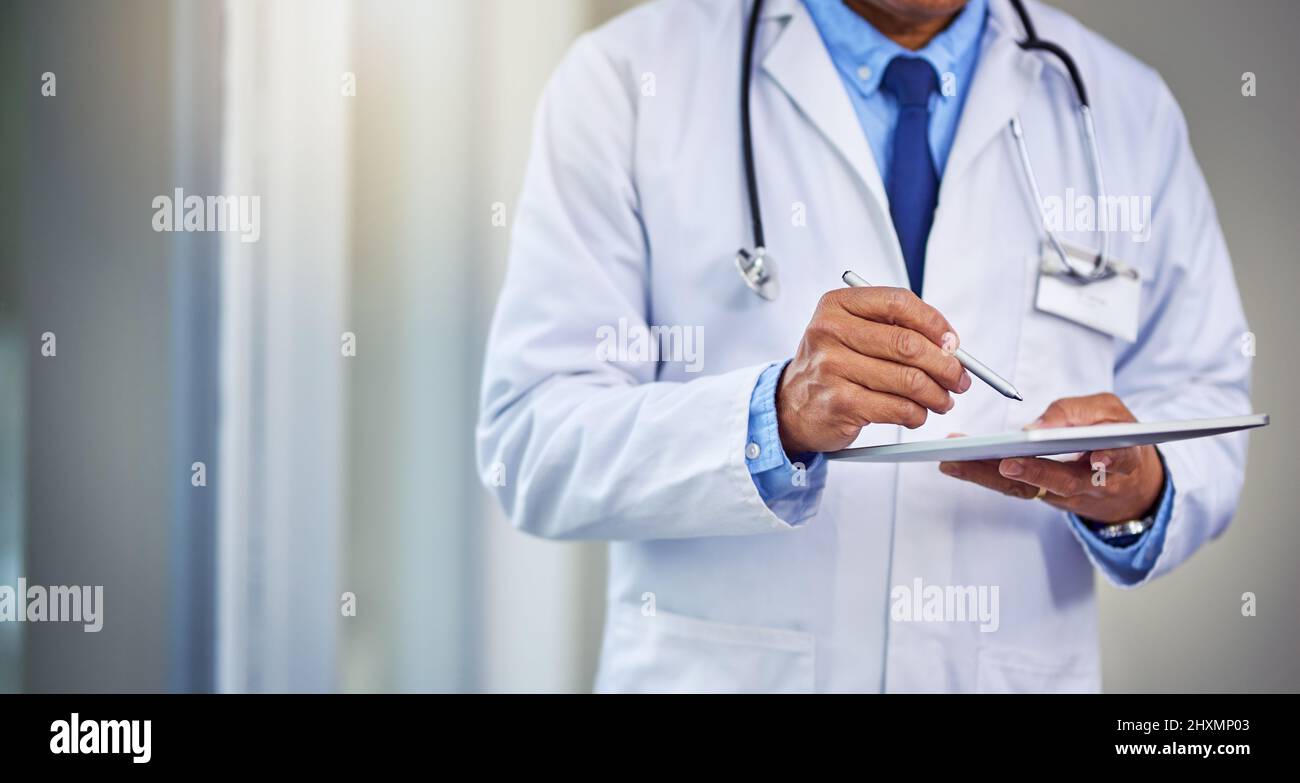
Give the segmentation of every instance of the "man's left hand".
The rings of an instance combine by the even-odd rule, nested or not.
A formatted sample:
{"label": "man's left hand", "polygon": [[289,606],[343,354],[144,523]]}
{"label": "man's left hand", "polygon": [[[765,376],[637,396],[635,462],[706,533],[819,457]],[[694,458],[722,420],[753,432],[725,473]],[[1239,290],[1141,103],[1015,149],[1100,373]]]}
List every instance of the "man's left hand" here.
{"label": "man's left hand", "polygon": [[[1039,497],[1051,505],[1089,520],[1111,523],[1139,519],[1149,513],[1161,495],[1165,480],[1163,464],[1153,445],[1094,451],[1075,462],[1062,462],[1041,458],[1019,458],[940,463],[940,470],[947,475],[975,483],[1011,496],[1028,499]],[[1053,402],[1039,419],[1025,429],[1081,426],[1106,423],[1131,423],[1137,420],[1119,398],[1109,392],[1082,397],[1064,398]]]}

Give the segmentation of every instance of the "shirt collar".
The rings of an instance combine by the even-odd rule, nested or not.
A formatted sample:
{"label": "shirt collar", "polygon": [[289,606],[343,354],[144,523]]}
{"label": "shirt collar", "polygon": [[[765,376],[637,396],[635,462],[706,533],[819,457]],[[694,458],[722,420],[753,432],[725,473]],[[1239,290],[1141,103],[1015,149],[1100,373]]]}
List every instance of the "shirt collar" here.
{"label": "shirt collar", "polygon": [[836,66],[848,76],[866,96],[872,95],[879,87],[885,68],[896,55],[920,56],[933,66],[941,81],[945,73],[956,72],[963,57],[979,45],[989,0],[970,0],[954,20],[920,50],[913,52],[892,41],[840,0],[803,0],[811,15]]}

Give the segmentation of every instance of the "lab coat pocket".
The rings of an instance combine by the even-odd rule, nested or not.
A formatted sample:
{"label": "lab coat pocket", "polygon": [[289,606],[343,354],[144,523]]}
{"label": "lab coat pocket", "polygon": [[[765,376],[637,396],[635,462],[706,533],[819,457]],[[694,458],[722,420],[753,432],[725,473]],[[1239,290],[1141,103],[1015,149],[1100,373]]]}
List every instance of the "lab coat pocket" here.
{"label": "lab coat pocket", "polygon": [[1091,693],[1100,691],[1100,673],[1095,665],[1079,655],[1051,655],[1024,649],[1004,647],[986,647],[979,650],[976,688],[979,693]]}
{"label": "lab coat pocket", "polygon": [[814,636],[809,633],[785,629],[725,624],[693,618],[657,610],[653,615],[642,614],[640,605],[613,606],[608,618],[596,690],[602,692],[691,692],[725,693],[758,692],[791,693],[812,692],[814,685]]}

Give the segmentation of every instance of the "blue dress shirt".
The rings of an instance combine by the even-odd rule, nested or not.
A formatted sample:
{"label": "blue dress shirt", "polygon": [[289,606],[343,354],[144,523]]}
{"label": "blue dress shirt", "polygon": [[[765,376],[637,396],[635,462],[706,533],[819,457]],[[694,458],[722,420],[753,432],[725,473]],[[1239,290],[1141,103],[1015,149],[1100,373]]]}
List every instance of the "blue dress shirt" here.
{"label": "blue dress shirt", "polygon": [[[987,14],[987,0],[971,0],[948,27],[915,53],[886,37],[840,0],[804,0],[846,89],[881,172],[889,171],[892,131],[898,116],[897,101],[879,87],[886,65],[901,53],[926,59],[938,73],[940,91],[931,99],[929,135],[937,173],[942,177],[977,63]],[[774,512],[792,526],[805,521],[816,512],[815,498],[825,482],[826,464],[821,454],[789,459],[780,443],[775,406],[775,389],[785,362],[770,365],[760,376],[751,397],[746,456],[748,467],[761,497]],[[1070,514],[1070,524],[1076,529],[1099,565],[1121,584],[1136,584],[1150,571],[1162,547],[1174,497],[1173,483],[1167,474],[1154,525],[1139,537],[1109,543],[1097,537],[1079,517]]]}
{"label": "blue dress shirt", "polygon": [[894,97],[879,87],[886,68],[897,55],[923,58],[935,68],[940,90],[930,99],[929,141],[937,172],[941,180],[955,138],[960,117],[978,61],[987,12],[987,0],[971,0],[952,22],[920,50],[911,51],[888,38],[840,0],[803,0],[845,86],[884,179],[892,156],[892,137],[898,114],[898,104]]}

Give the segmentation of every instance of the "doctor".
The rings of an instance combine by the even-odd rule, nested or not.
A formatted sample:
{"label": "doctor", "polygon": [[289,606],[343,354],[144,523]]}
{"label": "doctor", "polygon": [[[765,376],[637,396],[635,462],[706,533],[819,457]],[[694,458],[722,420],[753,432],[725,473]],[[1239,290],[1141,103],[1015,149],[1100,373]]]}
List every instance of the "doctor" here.
{"label": "doctor", "polygon": [[[1101,681],[1094,571],[1120,587],[1135,587],[1176,567],[1230,523],[1243,479],[1245,438],[1239,435],[1090,454],[1074,464],[1032,459],[959,464],[828,464],[821,452],[859,445],[1103,422],[1195,418],[1249,413],[1247,330],[1224,240],[1175,99],[1156,73],[1058,11],[1031,0],[1018,10],[1010,0],[765,0],[683,0],[658,0],[580,38],[557,70],[541,101],[507,272],[488,347],[478,437],[480,470],[517,528],[545,538],[611,541],[599,691],[1099,691]],[[1018,387],[1025,401],[1008,400],[965,372],[950,353],[957,341]],[[1110,282],[1065,281],[1062,246],[1081,276],[1102,251]],[[1080,124],[1082,101],[1091,106],[1104,192]],[[1093,291],[1082,310],[1042,299],[1042,290]],[[1024,41],[1051,40],[1073,57],[1086,97],[1063,60]],[[843,290],[839,275],[851,268],[878,287]],[[770,281],[746,265],[761,255]]]}

